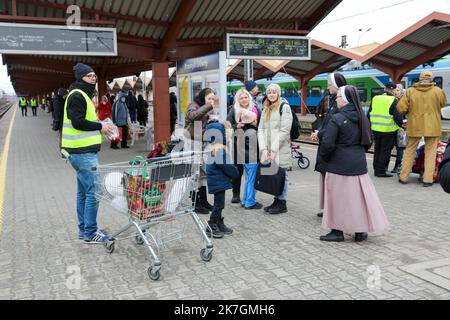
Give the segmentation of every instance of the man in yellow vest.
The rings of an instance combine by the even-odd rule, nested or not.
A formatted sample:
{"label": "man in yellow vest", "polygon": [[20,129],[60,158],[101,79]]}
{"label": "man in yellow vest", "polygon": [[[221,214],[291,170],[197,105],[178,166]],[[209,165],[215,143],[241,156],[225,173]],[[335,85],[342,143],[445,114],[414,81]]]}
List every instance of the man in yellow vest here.
{"label": "man in yellow vest", "polygon": [[27,101],[25,97],[21,97],[19,100],[19,105],[21,109],[22,117],[27,116]]}
{"label": "man in yellow vest", "polygon": [[373,162],[374,174],[377,177],[392,177],[393,175],[387,172],[391,153],[395,143],[398,129],[402,126],[402,115],[397,111],[396,107],[398,100],[394,94],[396,88],[396,84],[390,82],[386,84],[385,90],[385,94],[373,97],[368,116],[371,123],[371,127],[374,137],[374,158]]}
{"label": "man in yellow vest", "polygon": [[77,173],[77,209],[79,232],[79,239],[89,243],[104,243],[110,241],[110,237],[97,227],[97,215],[99,203],[95,196],[95,190],[100,186],[96,185],[100,179],[98,172],[91,170],[98,166],[98,153],[100,150],[102,139],[101,133],[108,134],[112,132],[111,126],[106,123],[99,122],[97,116],[94,104],[91,100],[94,94],[97,77],[94,71],[91,67],[81,63],[77,63],[73,69],[75,73],[76,82],[72,84],[64,105],[63,126],[62,133],[61,146],[69,155],[69,161]]}
{"label": "man in yellow vest", "polygon": [[30,105],[32,109],[32,112],[33,116],[37,116],[37,100],[35,98],[31,98],[30,101]]}

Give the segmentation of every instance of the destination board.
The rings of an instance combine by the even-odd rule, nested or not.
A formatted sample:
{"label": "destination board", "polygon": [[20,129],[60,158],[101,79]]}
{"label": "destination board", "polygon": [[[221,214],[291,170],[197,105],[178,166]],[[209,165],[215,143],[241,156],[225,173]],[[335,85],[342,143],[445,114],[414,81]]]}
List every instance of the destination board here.
{"label": "destination board", "polygon": [[106,56],[117,56],[117,37],[115,28],[77,27],[57,26],[29,24],[0,23],[0,53],[20,54],[73,55]]}
{"label": "destination board", "polygon": [[288,60],[309,60],[311,51],[310,46],[310,38],[302,36],[288,36],[266,35],[240,34],[226,34],[226,50],[228,59],[265,59]]}

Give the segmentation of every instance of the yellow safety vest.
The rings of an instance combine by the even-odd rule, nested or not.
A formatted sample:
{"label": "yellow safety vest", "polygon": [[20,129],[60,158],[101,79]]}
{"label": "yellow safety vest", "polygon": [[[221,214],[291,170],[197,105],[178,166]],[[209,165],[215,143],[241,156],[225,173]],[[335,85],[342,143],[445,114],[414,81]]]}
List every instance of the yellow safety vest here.
{"label": "yellow safety vest", "polygon": [[25,98],[21,98],[19,101],[20,106],[26,106],[27,103]]}
{"label": "yellow safety vest", "polygon": [[93,121],[97,122],[98,120],[94,104],[87,94],[85,94],[81,89],[75,89],[70,92],[65,101],[64,108],[64,115],[61,144],[62,148],[70,148],[72,149],[86,147],[101,144],[102,140],[101,134],[99,130],[91,131],[84,131],[75,129],[72,125],[72,121],[68,118],[67,113],[67,105],[70,95],[76,92],[81,93],[84,98],[86,102],[86,114],[85,119],[89,121]]}
{"label": "yellow safety vest", "polygon": [[393,115],[389,114],[389,110],[391,106],[395,99],[395,96],[383,95],[378,95],[373,98],[372,103],[372,109],[370,113],[371,127],[372,131],[383,132],[394,132],[398,130],[399,126],[394,122]]}
{"label": "yellow safety vest", "polygon": [[36,106],[37,106],[37,101],[35,99],[31,99],[30,102],[31,107]]}

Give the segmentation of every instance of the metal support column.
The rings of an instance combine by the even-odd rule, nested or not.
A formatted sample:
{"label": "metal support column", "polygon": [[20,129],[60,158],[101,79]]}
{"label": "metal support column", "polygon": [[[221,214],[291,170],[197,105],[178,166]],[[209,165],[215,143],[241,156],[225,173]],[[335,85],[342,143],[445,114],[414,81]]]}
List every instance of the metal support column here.
{"label": "metal support column", "polygon": [[251,59],[245,59],[244,62],[244,81],[254,80],[253,79],[253,60]]}

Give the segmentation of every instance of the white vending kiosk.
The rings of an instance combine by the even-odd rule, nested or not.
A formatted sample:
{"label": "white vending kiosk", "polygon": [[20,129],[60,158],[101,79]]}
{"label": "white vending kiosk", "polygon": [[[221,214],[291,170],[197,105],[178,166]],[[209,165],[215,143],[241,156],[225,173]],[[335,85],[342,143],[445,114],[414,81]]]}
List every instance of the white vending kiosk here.
{"label": "white vending kiosk", "polygon": [[219,98],[220,104],[220,121],[225,121],[227,114],[226,76],[226,68],[227,64],[225,51],[221,51],[216,53],[184,60],[177,60],[177,67],[178,118],[179,124],[183,126],[185,114],[189,103],[193,101],[194,97],[204,88],[211,88]]}

